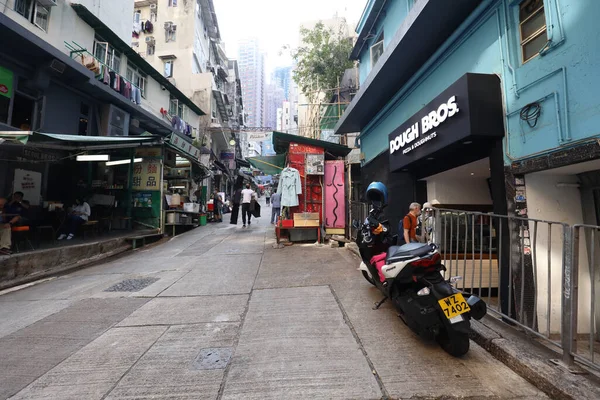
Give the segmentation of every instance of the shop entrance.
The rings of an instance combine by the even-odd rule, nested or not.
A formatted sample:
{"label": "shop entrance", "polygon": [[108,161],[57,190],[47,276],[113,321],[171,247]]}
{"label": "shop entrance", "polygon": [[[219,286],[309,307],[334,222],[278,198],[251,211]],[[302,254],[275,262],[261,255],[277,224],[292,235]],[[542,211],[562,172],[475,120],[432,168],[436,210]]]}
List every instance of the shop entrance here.
{"label": "shop entrance", "polygon": [[437,201],[440,208],[445,208],[468,211],[491,212],[493,208],[493,204],[491,188],[491,175],[490,160],[488,156],[483,159],[460,166],[422,179],[419,183],[426,185],[426,199],[418,199],[421,203]]}

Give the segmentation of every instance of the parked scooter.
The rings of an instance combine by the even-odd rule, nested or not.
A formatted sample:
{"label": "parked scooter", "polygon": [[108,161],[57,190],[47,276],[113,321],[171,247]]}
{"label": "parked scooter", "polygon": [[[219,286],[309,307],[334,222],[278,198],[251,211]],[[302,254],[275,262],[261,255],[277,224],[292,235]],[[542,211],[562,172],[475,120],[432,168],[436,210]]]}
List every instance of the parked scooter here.
{"label": "parked scooter", "polygon": [[425,338],[437,341],[444,350],[453,356],[460,357],[469,351],[469,340],[470,318],[480,319],[488,312],[485,302],[475,295],[458,291],[453,285],[461,277],[453,277],[446,281],[441,273],[447,269],[441,263],[441,257],[437,246],[433,244],[412,243],[396,246],[397,237],[390,234],[389,223],[382,219],[383,210],[387,204],[387,188],[381,182],[372,182],[367,189],[367,195],[371,208],[368,216],[362,224],[355,223],[358,233],[356,241],[363,261],[360,266],[360,270],[367,281],[379,289],[385,297],[373,307],[377,309],[390,298],[403,322],[419,335]]}

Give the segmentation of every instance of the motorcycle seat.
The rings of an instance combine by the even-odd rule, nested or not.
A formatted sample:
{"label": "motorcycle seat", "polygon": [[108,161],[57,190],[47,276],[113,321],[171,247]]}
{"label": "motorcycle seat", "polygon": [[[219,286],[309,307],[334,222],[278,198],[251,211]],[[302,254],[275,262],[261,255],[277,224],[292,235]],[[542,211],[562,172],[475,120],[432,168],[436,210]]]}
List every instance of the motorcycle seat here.
{"label": "motorcycle seat", "polygon": [[386,264],[389,265],[393,263],[408,260],[417,257],[421,257],[426,255],[434,249],[431,245],[422,243],[410,243],[399,246],[392,246],[388,249],[386,261]]}

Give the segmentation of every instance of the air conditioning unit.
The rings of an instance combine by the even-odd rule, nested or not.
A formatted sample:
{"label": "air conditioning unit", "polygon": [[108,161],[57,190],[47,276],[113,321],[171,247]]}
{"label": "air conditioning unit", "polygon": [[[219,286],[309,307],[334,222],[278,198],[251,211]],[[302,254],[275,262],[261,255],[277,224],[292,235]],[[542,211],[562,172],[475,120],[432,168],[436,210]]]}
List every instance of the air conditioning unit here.
{"label": "air conditioning unit", "polygon": [[57,0],[37,0],[37,1],[40,5],[48,7],[57,6]]}
{"label": "air conditioning unit", "polygon": [[101,108],[101,129],[100,136],[128,136],[129,132],[130,114],[110,104]]}
{"label": "air conditioning unit", "polygon": [[155,42],[154,36],[148,36],[145,38],[145,42],[150,44],[154,44]]}
{"label": "air conditioning unit", "polygon": [[151,10],[156,10],[157,8],[157,4],[150,4],[149,7]]}

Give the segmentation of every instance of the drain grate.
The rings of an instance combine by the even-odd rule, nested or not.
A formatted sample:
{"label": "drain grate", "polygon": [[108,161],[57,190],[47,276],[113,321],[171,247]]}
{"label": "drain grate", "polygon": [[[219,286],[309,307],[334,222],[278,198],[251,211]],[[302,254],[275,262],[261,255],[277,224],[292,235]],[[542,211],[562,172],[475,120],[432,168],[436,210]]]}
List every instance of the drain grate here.
{"label": "drain grate", "polygon": [[201,350],[199,354],[196,358],[193,363],[193,368],[200,370],[225,369],[230,360],[232,355],[232,348],[207,348]]}
{"label": "drain grate", "polygon": [[107,292],[137,292],[145,288],[159,280],[159,278],[139,278],[137,279],[128,279],[114,285],[103,291]]}

